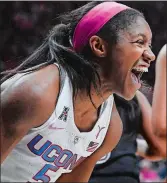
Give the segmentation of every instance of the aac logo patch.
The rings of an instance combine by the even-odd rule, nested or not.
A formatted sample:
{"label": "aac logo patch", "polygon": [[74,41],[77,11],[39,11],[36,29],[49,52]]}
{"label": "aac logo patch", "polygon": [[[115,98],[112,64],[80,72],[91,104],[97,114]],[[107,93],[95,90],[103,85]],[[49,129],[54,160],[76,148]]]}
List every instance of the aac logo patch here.
{"label": "aac logo patch", "polygon": [[63,120],[65,123],[67,120],[68,113],[69,111],[69,107],[64,106],[64,108],[62,112],[58,118],[59,120]]}

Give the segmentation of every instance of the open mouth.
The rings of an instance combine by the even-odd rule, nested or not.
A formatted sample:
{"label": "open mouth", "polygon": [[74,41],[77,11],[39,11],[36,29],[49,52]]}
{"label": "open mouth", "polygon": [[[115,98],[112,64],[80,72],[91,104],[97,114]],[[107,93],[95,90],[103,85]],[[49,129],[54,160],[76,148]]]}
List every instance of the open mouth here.
{"label": "open mouth", "polygon": [[141,78],[144,72],[148,72],[148,68],[144,66],[135,66],[137,67],[133,67],[131,71],[132,75],[132,78],[135,83],[141,83]]}

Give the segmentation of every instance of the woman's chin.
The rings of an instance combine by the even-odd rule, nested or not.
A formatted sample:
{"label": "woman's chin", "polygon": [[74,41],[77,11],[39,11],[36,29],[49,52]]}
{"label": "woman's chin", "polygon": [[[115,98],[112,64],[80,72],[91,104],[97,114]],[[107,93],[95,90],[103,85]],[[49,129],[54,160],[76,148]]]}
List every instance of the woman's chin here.
{"label": "woman's chin", "polygon": [[137,89],[133,87],[134,88],[132,88],[127,89],[126,87],[125,93],[124,91],[123,97],[125,100],[129,100],[128,101],[133,99],[136,93],[136,91],[139,89]]}
{"label": "woman's chin", "polygon": [[123,98],[126,100],[132,100],[134,97],[136,93],[136,91],[140,89],[141,85],[141,83],[139,82],[132,82],[131,78],[129,83],[129,81],[128,79],[127,82],[128,80],[127,84],[126,82],[124,86]]}
{"label": "woman's chin", "polygon": [[134,98],[135,94],[133,95],[124,95],[121,97],[128,101],[132,100]]}
{"label": "woman's chin", "polygon": [[135,95],[137,90],[141,87],[141,83],[132,83],[130,79],[130,82],[128,79],[121,85],[125,87],[121,88],[120,86],[119,91],[118,89],[116,93],[115,91],[116,94],[128,101],[133,99]]}
{"label": "woman's chin", "polygon": [[137,92],[125,92],[121,93],[115,93],[118,95],[128,101],[132,100],[134,97],[136,93]]}

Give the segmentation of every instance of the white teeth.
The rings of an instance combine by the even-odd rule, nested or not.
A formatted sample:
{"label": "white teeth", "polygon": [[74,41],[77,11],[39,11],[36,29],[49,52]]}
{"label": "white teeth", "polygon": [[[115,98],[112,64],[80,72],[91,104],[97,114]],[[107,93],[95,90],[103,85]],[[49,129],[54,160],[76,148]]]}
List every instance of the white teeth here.
{"label": "white teeth", "polygon": [[141,67],[135,67],[132,69],[142,72],[148,72],[148,68],[147,67],[143,67],[139,66]]}

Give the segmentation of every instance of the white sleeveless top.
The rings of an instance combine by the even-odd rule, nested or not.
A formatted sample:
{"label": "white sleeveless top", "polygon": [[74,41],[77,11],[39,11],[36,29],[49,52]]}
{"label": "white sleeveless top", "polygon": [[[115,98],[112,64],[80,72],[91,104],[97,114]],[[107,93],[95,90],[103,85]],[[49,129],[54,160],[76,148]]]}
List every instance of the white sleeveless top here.
{"label": "white sleeveless top", "polygon": [[99,118],[93,128],[90,132],[80,132],[76,125],[74,121],[73,96],[72,86],[70,82],[69,78],[66,73],[63,81],[64,81],[55,109],[49,119],[40,127],[31,129],[27,134],[16,146],[8,156],[1,166],[1,182],[54,182],[60,177],[62,173],[66,173],[71,172],[74,167],[81,161],[85,158],[91,155],[96,149],[100,147],[104,139],[110,122],[112,109],[113,105],[113,95],[110,96],[102,105],[100,113]]}

